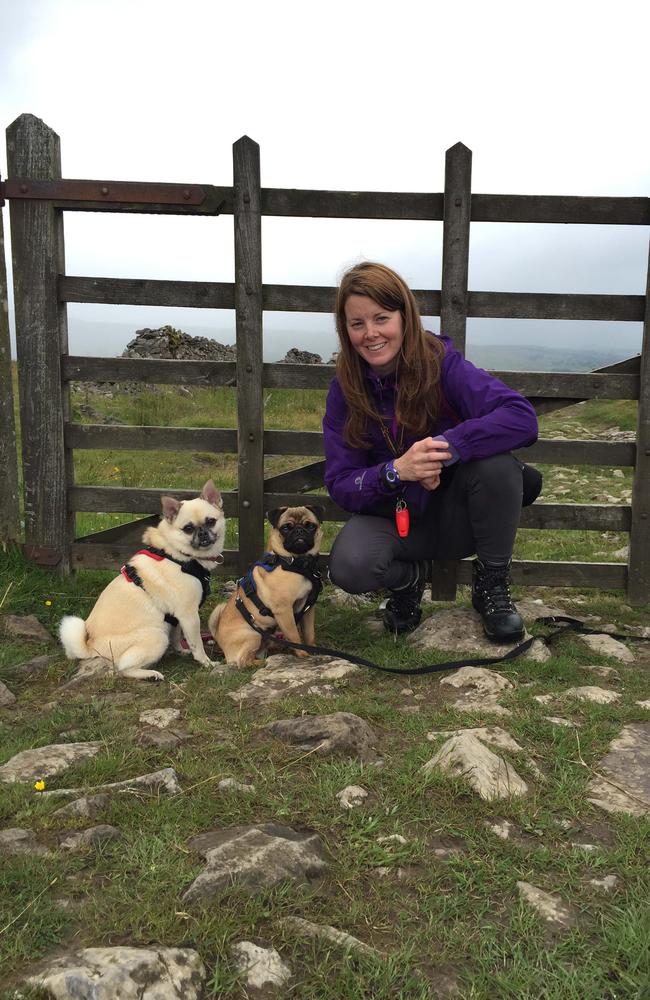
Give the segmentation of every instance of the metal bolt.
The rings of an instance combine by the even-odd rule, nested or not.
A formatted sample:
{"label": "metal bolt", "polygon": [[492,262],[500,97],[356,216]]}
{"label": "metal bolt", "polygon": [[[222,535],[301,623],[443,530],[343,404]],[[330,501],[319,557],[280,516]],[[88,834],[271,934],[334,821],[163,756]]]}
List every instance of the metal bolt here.
{"label": "metal bolt", "polygon": [[252,432],[248,434],[248,439],[250,442],[254,442],[255,438],[254,434]]}
{"label": "metal bolt", "polygon": [[640,516],[642,520],[643,518],[645,521],[648,517],[648,515],[646,512],[642,512]]}
{"label": "metal bolt", "polygon": [[455,205],[455,207],[460,208],[462,205],[462,199],[460,198],[456,198],[454,203]]}
{"label": "metal bolt", "polygon": [[190,190],[188,189],[184,189],[183,192],[183,199],[185,200],[189,200],[191,196]]}
{"label": "metal bolt", "polygon": [[245,369],[247,373],[252,373],[253,369],[252,365],[251,364],[247,364]]}
{"label": "metal bolt", "polygon": [[646,448],[644,453],[645,453],[646,456],[650,456],[650,448]]}
{"label": "metal bolt", "polygon": [[109,190],[107,186],[103,186],[100,190],[101,195],[105,196],[109,194]]}
{"label": "metal bolt", "polygon": [[24,194],[25,193],[27,193],[28,189],[28,185],[24,183],[20,185],[20,192]]}
{"label": "metal bolt", "polygon": [[243,201],[245,204],[249,204],[251,200],[250,194],[248,192],[244,192],[243,197]]}
{"label": "metal bolt", "polygon": [[250,501],[246,500],[243,500],[242,503],[242,507],[246,509],[250,508],[251,504]]}
{"label": "metal bolt", "polygon": [[249,284],[245,286],[245,290],[247,295],[250,296],[253,294],[253,290],[252,286]]}

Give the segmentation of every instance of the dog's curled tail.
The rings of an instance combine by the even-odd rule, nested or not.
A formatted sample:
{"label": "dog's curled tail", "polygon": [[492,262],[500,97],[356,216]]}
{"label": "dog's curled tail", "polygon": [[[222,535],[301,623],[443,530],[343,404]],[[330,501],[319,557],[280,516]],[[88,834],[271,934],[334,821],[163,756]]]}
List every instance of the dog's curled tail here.
{"label": "dog's curled tail", "polygon": [[216,640],[216,634],[220,617],[226,607],[226,603],[223,603],[216,606],[209,617],[208,627],[211,634]]}
{"label": "dog's curled tail", "polygon": [[89,648],[87,644],[87,635],[86,626],[84,620],[78,617],[72,616],[65,616],[62,620],[59,627],[59,636],[68,659],[85,659],[96,655]]}

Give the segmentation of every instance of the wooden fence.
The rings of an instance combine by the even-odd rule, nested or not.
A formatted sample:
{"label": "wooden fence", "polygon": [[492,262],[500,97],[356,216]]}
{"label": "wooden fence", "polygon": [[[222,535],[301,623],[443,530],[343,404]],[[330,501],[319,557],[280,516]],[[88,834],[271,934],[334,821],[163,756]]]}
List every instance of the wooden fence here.
{"label": "wooden fence", "polygon": [[[61,568],[114,566],[129,555],[142,530],[143,518],[84,538],[75,538],[74,521],[76,511],[155,515],[163,490],[75,485],[73,449],[185,449],[238,454],[238,490],[223,494],[226,516],[239,518],[240,550],[227,552],[223,573],[241,569],[262,552],[264,511],[276,505],[304,502],[304,492],[323,488],[322,434],[264,429],[263,388],[326,388],[334,371],[330,366],[265,364],[262,355],[263,310],[332,312],[334,288],[262,284],[261,216],[442,220],[443,224],[443,265],[441,289],[414,292],[424,315],[441,315],[441,328],[464,351],[467,317],[612,320],[644,323],[643,350],[638,356],[588,374],[496,372],[499,378],[532,400],[539,414],[591,398],[639,400],[636,443],[543,439],[524,453],[529,462],[635,467],[631,505],[537,503],[523,511],[521,525],[527,528],[629,532],[629,563],[516,562],[513,579],[530,584],[625,589],[631,603],[650,600],[650,359],[648,295],[533,294],[467,291],[470,222],[492,222],[650,225],[650,199],[471,194],[471,151],[459,143],[446,152],[445,193],[427,194],[293,190],[260,187],[259,146],[246,136],[233,145],[233,186],[61,180],[59,137],[38,118],[23,114],[7,130],[9,176],[1,188],[10,205],[21,416],[26,550],[37,562]],[[80,211],[234,216],[235,283],[74,277],[65,273],[63,212]],[[67,302],[236,309],[237,362],[207,362],[75,357],[68,353],[66,314]],[[69,385],[72,380],[237,386],[238,430],[84,425],[70,421]],[[435,597],[454,597],[456,582],[469,582],[470,567],[466,561],[434,567]],[[264,454],[314,456],[313,463],[264,481]],[[0,488],[6,520],[0,524],[7,538],[17,520],[7,480]],[[326,518],[339,522],[348,516],[326,497]],[[0,328],[0,383],[5,384],[7,362]],[[2,432],[11,430],[4,410]]]}

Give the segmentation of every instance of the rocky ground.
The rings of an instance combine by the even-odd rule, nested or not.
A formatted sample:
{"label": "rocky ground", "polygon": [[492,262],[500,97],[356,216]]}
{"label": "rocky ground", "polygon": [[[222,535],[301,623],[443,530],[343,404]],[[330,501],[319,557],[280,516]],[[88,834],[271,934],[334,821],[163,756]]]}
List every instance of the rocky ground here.
{"label": "rocky ground", "polygon": [[[217,664],[209,675],[185,660],[164,669],[168,680],[157,686],[115,680],[105,660],[72,672],[48,632],[31,616],[4,615],[1,625],[7,640],[20,642],[24,655],[3,670],[0,697],[3,744],[0,785],[4,790],[0,854],[19,880],[38,870],[41,876],[18,913],[0,921],[5,936],[51,920],[30,960],[17,942],[3,996],[26,997],[37,987],[53,998],[170,1000],[222,996],[317,996],[484,997],[514,995],[474,974],[470,955],[453,964],[404,949],[404,940],[379,918],[364,917],[363,895],[402,893],[400,907],[422,922],[428,892],[448,894],[448,921],[487,856],[510,850],[510,871],[491,877],[475,899],[492,898],[496,923],[504,894],[527,935],[533,925],[554,950],[577,934],[590,941],[599,933],[596,913],[608,898],[624,909],[633,879],[614,843],[650,817],[650,628],[627,629],[646,642],[612,639],[613,623],[587,619],[598,635],[571,637],[576,652],[570,667],[561,648],[536,642],[525,659],[480,667],[468,666],[418,679],[376,676],[339,656],[301,659],[277,652],[251,675]],[[155,811],[175,810],[177,828],[194,833],[172,843],[181,873],[170,894],[174,914],[145,933],[114,886],[116,879],[147,899],[155,850],[142,847],[129,819],[129,806],[139,814],[143,838],[155,839]],[[433,607],[406,643],[423,661],[495,656],[473,611],[460,607]],[[364,993],[308,992],[305,971],[316,954],[334,969],[351,962],[383,970]],[[379,627],[372,607],[327,588],[322,612],[355,614],[371,636]],[[400,811],[390,773],[400,768],[411,789],[419,787],[418,816]],[[287,770],[319,787],[319,805],[301,807],[291,796]],[[610,992],[538,992],[537,996],[641,997],[639,975]],[[526,621],[569,610],[530,599],[518,602]],[[218,947],[192,928],[227,912]],[[568,758],[576,774],[573,803],[559,793]],[[340,853],[358,854],[354,880],[341,869]],[[416,970],[407,982],[390,977],[402,962]],[[560,853],[574,873],[568,881],[555,861]],[[230,774],[214,754],[229,746]],[[138,772],[133,767],[145,760],[165,765]],[[45,917],[44,896],[59,916]],[[453,799],[453,814],[437,804]],[[389,914],[384,896],[376,912]]]}

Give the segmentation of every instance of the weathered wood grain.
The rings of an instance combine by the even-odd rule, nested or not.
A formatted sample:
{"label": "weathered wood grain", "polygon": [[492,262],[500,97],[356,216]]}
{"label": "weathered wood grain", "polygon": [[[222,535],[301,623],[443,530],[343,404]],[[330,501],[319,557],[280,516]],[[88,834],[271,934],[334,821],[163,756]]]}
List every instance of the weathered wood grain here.
{"label": "weathered wood grain", "polygon": [[264,516],[261,485],[264,477],[264,414],[262,384],[263,349],[260,172],[259,146],[246,136],[233,146],[235,261],[235,289],[237,348],[237,383],[240,570],[244,570],[263,550]]}
{"label": "weathered wood grain", "polygon": [[630,533],[630,546],[628,588],[628,600],[635,605],[650,602],[650,254],[649,256],[646,296],[646,307],[643,331],[639,400],[637,415],[636,446],[636,459],[632,495],[632,523]]}
{"label": "weathered wood grain", "polygon": [[[24,480],[25,540],[29,550],[46,558],[65,572],[69,571],[68,549],[73,533],[73,525],[67,513],[66,486],[73,478],[72,456],[67,452],[64,437],[64,423],[69,415],[69,393],[60,380],[60,357],[68,351],[66,307],[59,302],[57,292],[57,275],[65,271],[63,216],[47,201],[15,201],[10,205],[17,354],[20,377],[20,411]],[[41,120],[31,115],[21,115],[7,130],[8,176],[49,180],[61,177],[60,138]]]}
{"label": "weathered wood grain", "polygon": [[461,142],[447,150],[446,156],[441,296],[440,331],[452,339],[457,349],[465,354],[466,324],[468,309],[468,279],[471,196],[471,173],[472,153]]}
{"label": "weathered wood grain", "polygon": [[16,429],[15,425],[11,354],[8,314],[8,293],[4,237],[3,214],[0,208],[0,467],[2,474],[0,481],[0,549],[18,542],[20,538],[19,496]]}

